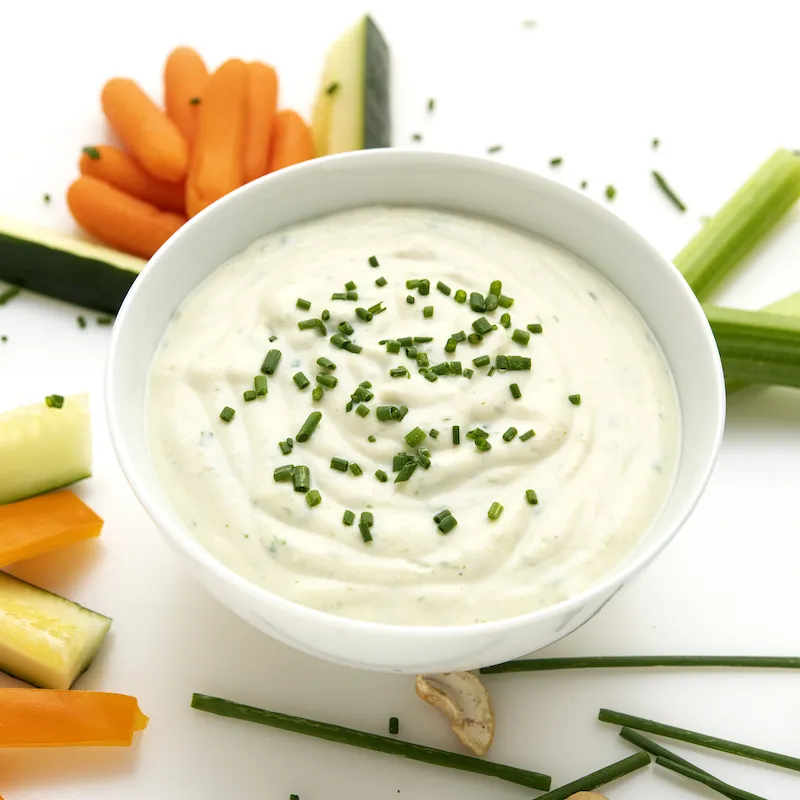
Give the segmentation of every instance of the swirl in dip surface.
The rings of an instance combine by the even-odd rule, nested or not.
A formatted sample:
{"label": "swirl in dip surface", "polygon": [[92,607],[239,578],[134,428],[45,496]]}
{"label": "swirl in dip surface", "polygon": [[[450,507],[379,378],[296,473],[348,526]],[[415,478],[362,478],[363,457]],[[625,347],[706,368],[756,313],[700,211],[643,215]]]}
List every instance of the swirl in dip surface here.
{"label": "swirl in dip surface", "polygon": [[[656,518],[671,489],[679,449],[679,409],[667,361],[635,308],[598,273],[564,250],[531,235],[488,221],[426,208],[365,207],[305,223],[265,237],[219,268],[185,300],[164,335],[148,375],[148,439],[154,467],[176,512],[192,533],[220,561],[252,582],[295,602],[342,616],[402,625],[459,625],[525,614],[578,594],[619,563]],[[407,481],[395,482],[394,455],[404,452],[419,457],[404,437],[417,426],[427,434],[430,468],[419,464]],[[280,465],[305,465],[323,501],[311,508],[292,482],[275,482],[273,473]],[[396,355],[379,342],[403,337],[434,337],[412,345],[430,367],[460,360],[462,374],[441,374],[433,382],[419,372],[424,361],[403,346]],[[514,300],[494,311],[472,311],[469,293],[487,295],[492,281],[502,281],[502,295]],[[245,401],[269,350],[279,349],[282,358],[268,379],[268,395]],[[472,322],[484,317],[494,326],[481,340],[444,351],[451,333],[473,334]],[[329,342],[341,321],[355,329],[348,338],[364,349],[352,353]],[[530,369],[492,370],[499,356],[530,358]],[[323,413],[310,439],[301,443],[296,436],[312,410]],[[345,409],[362,381],[374,397],[360,404],[370,412]],[[379,421],[378,406],[408,407],[402,420]],[[458,523],[444,535],[432,518],[447,508]],[[338,380],[313,401],[317,374],[330,374]],[[359,530],[360,512],[372,512],[374,523],[367,543]],[[297,322],[320,317],[326,308],[326,336]],[[333,456],[359,465],[363,474],[330,468]],[[355,310],[381,303],[385,310],[366,322]],[[330,299],[355,282],[358,300]],[[530,334],[527,346],[511,338],[517,328]],[[405,282],[427,279],[427,296]],[[499,502],[505,508],[496,520],[489,519],[489,508]],[[301,371],[311,384],[301,390],[292,379]],[[236,411],[229,423],[219,418],[225,405]],[[294,448],[287,455],[278,444],[291,436]],[[390,370],[405,366],[410,377],[391,377]],[[336,370],[317,365],[318,357],[330,358]],[[355,524],[342,524],[346,509],[355,513]],[[489,355],[490,366],[474,366],[473,359]],[[502,436],[512,425],[519,433],[508,442]],[[299,297],[312,302],[309,311],[296,306]],[[538,503],[527,502],[525,490],[534,489]],[[467,302],[456,301],[456,290],[466,290]],[[459,426],[460,444],[453,444],[453,426]],[[521,398],[512,397],[510,384],[518,384]],[[477,427],[490,435],[468,438]],[[389,481],[380,482],[375,470],[384,470]]]}

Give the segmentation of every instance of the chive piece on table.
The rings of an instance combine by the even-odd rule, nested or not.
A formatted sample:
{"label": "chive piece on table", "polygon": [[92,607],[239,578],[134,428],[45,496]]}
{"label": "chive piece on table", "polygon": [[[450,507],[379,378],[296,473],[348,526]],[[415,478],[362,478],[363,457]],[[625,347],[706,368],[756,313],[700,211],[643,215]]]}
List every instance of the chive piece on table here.
{"label": "chive piece on table", "polygon": [[433,317],[434,313],[434,307],[432,306],[425,306],[423,309],[423,317],[425,318],[429,318]]}
{"label": "chive piece on table", "polygon": [[389,721],[389,733],[392,735],[397,735],[399,732],[399,721],[397,717],[391,717]]}
{"label": "chive piece on table", "polygon": [[366,523],[360,522],[358,527],[362,537],[363,542],[367,543],[373,540],[370,528]]}
{"label": "chive piece on table", "polygon": [[568,399],[571,404],[578,407],[581,403],[581,394],[573,394],[568,396]]}
{"label": "chive piece on table", "polygon": [[302,298],[298,298],[296,302],[296,307],[305,310],[309,310],[311,307],[311,302],[307,300]]}
{"label": "chive piece on table", "polygon": [[293,381],[296,385],[298,389],[302,390],[306,388],[310,385],[309,379],[305,376],[303,372],[297,372],[293,377]]}
{"label": "chive piece on table", "polygon": [[515,329],[511,337],[513,341],[521,345],[526,346],[528,345],[530,338],[530,332],[520,329]]}
{"label": "chive piece on table", "polygon": [[254,389],[257,395],[261,397],[268,395],[268,384],[266,375],[260,374],[254,377]]}
{"label": "chive piece on table", "polygon": [[780,149],[771,156],[701,229],[675,258],[674,262],[700,300],[704,300],[721,280],[760,242],[794,204],[800,195],[800,157],[785,149]]}
{"label": "chive piece on table", "polygon": [[374,255],[373,255],[368,258],[368,262],[371,267],[377,267],[379,266],[379,262],[376,256]]}
{"label": "chive piece on table", "polygon": [[550,776],[539,773],[461,754],[378,735],[317,721],[244,705],[220,698],[201,694],[193,694],[191,704],[193,708],[223,717],[228,717],[327,740],[436,765],[501,779],[531,789],[546,791],[550,788]]}
{"label": "chive piece on table", "polygon": [[497,520],[503,512],[504,508],[500,503],[495,501],[491,505],[488,511],[488,518],[493,521]]}
{"label": "chive piece on table", "polygon": [[314,507],[322,503],[322,498],[318,490],[314,489],[309,491],[306,495],[306,501],[309,507]]}
{"label": "chive piece on table", "polygon": [[405,337],[400,337],[396,340],[401,347],[408,347],[413,345],[413,337],[409,336]]}
{"label": "chive piece on table", "polygon": [[452,425],[452,441],[455,446],[460,444],[460,425]]}
{"label": "chive piece on table", "polygon": [[429,451],[425,447],[420,447],[417,451],[417,459],[420,465],[426,470],[430,468],[432,462],[430,458]]}
{"label": "chive piece on table", "polygon": [[250,389],[243,392],[243,400],[246,402],[250,402],[255,401],[258,395],[255,390]]}
{"label": "chive piece on table", "polygon": [[519,439],[522,441],[527,441],[535,436],[535,433],[533,429],[529,429],[529,430],[522,434],[520,434]]}
{"label": "chive piece on table", "polygon": [[537,505],[539,501],[538,502],[538,497],[536,492],[532,489],[528,489],[525,493],[526,501],[529,505]]}
{"label": "chive piece on table", "polygon": [[457,526],[457,521],[455,517],[449,514],[439,522],[437,526],[441,534],[445,535]]}
{"label": "chive piece on table", "polygon": [[301,427],[296,437],[297,441],[302,443],[308,441],[316,428],[322,417],[322,412],[316,411],[311,413]]}
{"label": "chive piece on table", "polygon": [[416,427],[408,433],[404,437],[407,444],[411,447],[416,447],[422,443],[426,437],[425,432],[420,427]]}
{"label": "chive piece on table", "polygon": [[539,323],[533,323],[527,325],[527,329],[530,333],[537,334],[541,334],[543,331],[543,326]]}
{"label": "chive piece on table", "polygon": [[332,457],[330,463],[330,468],[341,472],[345,472],[348,470],[349,464],[348,460],[338,457]]}
{"label": "chive piece on table", "polygon": [[656,764],[688,778],[734,800],[766,800],[763,797],[737,788],[695,768],[689,768],[669,758],[658,756],[655,760]]}
{"label": "chive piece on table", "polygon": [[261,372],[267,375],[273,375],[281,358],[281,351],[276,349],[270,349],[266,356],[261,367]]}
{"label": "chive piece on table", "polygon": [[347,526],[352,526],[355,520],[355,513],[349,510],[345,510],[343,514],[343,524]]}
{"label": "chive piece on table", "polygon": [[445,295],[449,296],[451,293],[451,287],[450,287],[441,281],[438,281],[436,285],[437,290]]}
{"label": "chive piece on table", "polygon": [[495,366],[491,366],[487,373],[487,376],[491,377],[495,372],[496,371],[496,367]]}
{"label": "chive piece on table", "polygon": [[657,185],[671,202],[682,212],[686,212],[686,206],[677,195],[660,172],[652,169],[651,173]]}
{"label": "chive piece on table", "polygon": [[363,471],[359,464],[352,462],[349,466],[350,471],[354,476],[358,477],[363,475]]}
{"label": "chive piece on table", "polygon": [[229,406],[225,406],[222,410],[219,415],[220,419],[227,423],[231,422],[235,415],[235,410]]}
{"label": "chive piece on table", "polygon": [[481,313],[485,311],[485,301],[484,296],[477,292],[471,292],[469,298],[470,307],[472,311]]}
{"label": "chive piece on table", "polygon": [[293,477],[294,469],[294,465],[283,465],[274,469],[273,476],[275,482],[281,482],[291,480]]}
{"label": "chive piece on table", "polygon": [[294,491],[304,493],[309,491],[310,487],[310,471],[308,467],[300,465],[293,468],[292,477]]}
{"label": "chive piece on table", "polygon": [[711,749],[793,770],[800,771],[800,758],[784,755],[707,735],[606,709],[601,709],[598,717],[600,721],[694,744]]}
{"label": "chive piece on table", "polygon": [[379,482],[384,483],[388,481],[388,475],[383,469],[379,469],[374,473],[376,478]]}
{"label": "chive piece on table", "polygon": [[521,391],[517,383],[512,383],[509,388],[511,394],[514,399],[520,399],[522,395]]}
{"label": "chive piece on table", "polygon": [[539,796],[536,800],[567,800],[574,794],[585,791],[590,792],[595,789],[647,766],[651,760],[647,753],[640,752],[587,775]]}
{"label": "chive piece on table", "polygon": [[461,303],[465,303],[467,299],[467,294],[465,290],[459,289],[454,293],[454,297],[455,301]]}

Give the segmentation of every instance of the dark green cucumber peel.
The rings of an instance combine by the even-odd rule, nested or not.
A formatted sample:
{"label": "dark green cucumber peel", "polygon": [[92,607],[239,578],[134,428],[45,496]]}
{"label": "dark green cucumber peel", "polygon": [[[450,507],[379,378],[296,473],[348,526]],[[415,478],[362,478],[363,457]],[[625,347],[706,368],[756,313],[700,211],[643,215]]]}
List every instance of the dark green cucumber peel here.
{"label": "dark green cucumber peel", "polygon": [[363,132],[363,149],[391,147],[391,119],[389,83],[390,79],[390,61],[388,47],[379,29],[370,16],[366,16],[365,31],[364,109]]}

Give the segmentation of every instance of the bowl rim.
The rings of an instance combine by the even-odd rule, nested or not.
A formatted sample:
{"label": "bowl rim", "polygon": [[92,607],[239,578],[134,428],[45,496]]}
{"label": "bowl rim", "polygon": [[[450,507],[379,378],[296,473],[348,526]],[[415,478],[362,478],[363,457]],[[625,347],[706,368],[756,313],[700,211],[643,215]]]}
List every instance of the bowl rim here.
{"label": "bowl rim", "polygon": [[[660,254],[644,236],[613,212],[592,198],[547,176],[480,156],[471,156],[433,150],[420,151],[408,148],[382,148],[343,153],[318,158],[285,168],[273,175],[266,175],[239,188],[212,204],[187,222],[154,254],[125,297],[114,324],[105,367],[104,398],[107,424],[113,448],[124,476],[138,500],[161,533],[198,566],[258,604],[268,604],[279,612],[302,617],[309,622],[341,627],[355,634],[390,634],[400,639],[466,639],[473,635],[501,633],[524,627],[532,623],[579,612],[594,599],[605,596],[609,599],[633,577],[654,560],[676,536],[694,510],[711,477],[719,452],[725,425],[726,401],[724,376],[714,337],[701,305],[675,265]],[[181,524],[173,525],[160,510],[162,504],[150,497],[139,477],[140,470],[126,445],[112,376],[117,368],[117,351],[127,317],[143,287],[176,241],[186,238],[200,225],[213,224],[213,219],[223,206],[247,202],[248,195],[260,192],[262,185],[290,181],[297,175],[325,168],[332,163],[374,161],[377,170],[383,163],[406,160],[454,169],[487,170],[497,175],[538,182],[545,192],[571,194],[577,206],[592,207],[606,225],[615,226],[629,237],[637,240],[655,262],[672,275],[686,301],[685,311],[692,314],[702,333],[702,345],[715,355],[715,395],[712,400],[716,418],[715,430],[702,475],[684,501],[682,511],[669,534],[630,554],[623,566],[611,570],[578,594],[550,606],[501,619],[458,625],[405,625],[364,620],[334,614],[292,601],[250,581],[219,561]]]}

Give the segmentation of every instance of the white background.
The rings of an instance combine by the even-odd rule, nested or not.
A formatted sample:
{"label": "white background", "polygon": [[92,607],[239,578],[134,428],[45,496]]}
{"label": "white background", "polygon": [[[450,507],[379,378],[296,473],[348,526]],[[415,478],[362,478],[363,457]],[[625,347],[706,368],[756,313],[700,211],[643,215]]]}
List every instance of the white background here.
{"label": "white background", "polygon": [[[20,565],[13,572],[114,617],[114,628],[97,661],[77,687],[135,694],[152,722],[133,748],[1,752],[0,793],[8,800],[220,800],[285,800],[292,791],[305,800],[362,800],[439,798],[521,800],[535,794],[525,788],[200,714],[188,708],[192,690],[383,733],[390,715],[399,715],[404,739],[455,749],[458,744],[436,712],[416,699],[410,677],[372,675],[325,664],[271,641],[231,615],[184,575],[124,482],[108,443],[101,399],[108,327],[77,328],[77,308],[26,294],[1,309],[0,408],[87,389],[92,393],[96,443],[95,476],[77,490],[107,521],[101,540]],[[710,213],[778,146],[800,147],[800,67],[797,60],[800,13],[797,4],[619,0],[448,3],[372,1],[371,8],[392,49],[395,144],[408,144],[413,131],[424,134],[419,146],[475,154],[502,143],[500,159],[550,174],[549,158],[565,158],[556,175],[571,186],[588,179],[593,197],[609,182],[619,190],[612,207],[672,257]],[[111,140],[99,110],[99,88],[112,75],[129,75],[159,97],[161,65],[170,48],[183,43],[197,47],[212,67],[227,57],[267,60],[280,70],[282,101],[308,115],[326,47],[366,8],[359,2],[193,2],[78,2],[3,3],[0,13],[0,213],[70,231],[63,197],[82,146]],[[791,391],[772,390],[734,398],[718,469],[698,510],[679,537],[643,578],[616,597],[600,616],[551,650],[550,655],[677,653],[800,654],[797,602],[800,573],[800,402]],[[499,724],[492,759],[553,773],[555,786],[631,753],[612,728],[595,721],[601,705],[800,756],[800,674],[609,671],[492,677],[490,685]],[[716,299],[755,308],[800,288],[800,209],[796,211]],[[726,779],[772,800],[797,798],[800,775],[674,745],[676,750]],[[667,800],[712,795],[655,768],[606,789],[612,800]],[[661,169],[690,207],[681,216],[652,185],[650,169]],[[430,96],[438,101],[433,115],[425,110]]]}

